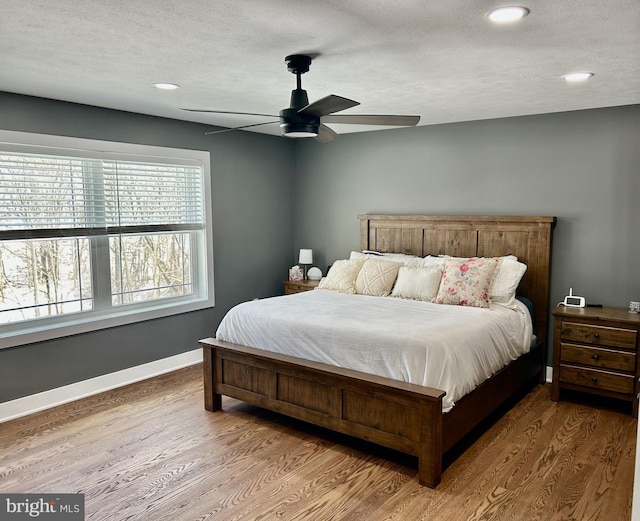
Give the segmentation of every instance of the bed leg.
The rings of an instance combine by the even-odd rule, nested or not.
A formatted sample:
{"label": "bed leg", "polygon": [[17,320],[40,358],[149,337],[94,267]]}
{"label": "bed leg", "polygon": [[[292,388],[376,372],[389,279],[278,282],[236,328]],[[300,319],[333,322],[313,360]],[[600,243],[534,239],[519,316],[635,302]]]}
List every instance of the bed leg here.
{"label": "bed leg", "polygon": [[443,425],[442,400],[437,402],[428,404],[422,411],[421,444],[421,449],[418,456],[419,460],[418,478],[421,485],[431,488],[435,488],[441,481],[443,454]]}
{"label": "bed leg", "polygon": [[214,392],[214,356],[212,347],[203,344],[203,377],[204,399],[205,409],[209,411],[217,411],[222,409],[222,395]]}
{"label": "bed leg", "polygon": [[428,458],[420,457],[419,460],[419,465],[418,480],[421,485],[431,488],[436,488],[441,480],[441,470],[442,458],[441,456],[439,464],[436,469],[431,463]]}

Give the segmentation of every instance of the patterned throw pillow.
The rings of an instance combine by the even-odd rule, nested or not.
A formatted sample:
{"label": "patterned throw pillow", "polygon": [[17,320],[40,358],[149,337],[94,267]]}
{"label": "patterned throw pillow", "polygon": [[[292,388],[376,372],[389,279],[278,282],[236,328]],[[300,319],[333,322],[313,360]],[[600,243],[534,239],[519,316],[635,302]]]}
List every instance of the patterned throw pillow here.
{"label": "patterned throw pillow", "polygon": [[442,280],[435,301],[440,304],[445,304],[486,308],[490,306],[489,290],[497,263],[496,258],[471,258],[467,259],[446,259]]}
{"label": "patterned throw pillow", "polygon": [[356,260],[339,260],[334,262],[326,276],[320,282],[316,289],[324,289],[331,290],[343,293],[351,294],[355,293],[355,283],[359,272],[364,262],[364,259]]}
{"label": "patterned throw pillow", "polygon": [[355,292],[359,294],[384,297],[390,294],[397,277],[401,264],[397,262],[367,258],[359,271],[355,284]]}

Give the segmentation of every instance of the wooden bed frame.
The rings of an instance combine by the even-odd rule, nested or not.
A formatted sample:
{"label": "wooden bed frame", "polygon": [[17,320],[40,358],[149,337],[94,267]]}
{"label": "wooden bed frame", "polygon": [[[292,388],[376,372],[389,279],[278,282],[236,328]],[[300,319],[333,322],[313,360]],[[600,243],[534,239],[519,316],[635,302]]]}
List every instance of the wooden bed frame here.
{"label": "wooden bed frame", "polygon": [[534,303],[534,332],[539,340],[536,348],[513,362],[460,400],[450,412],[442,413],[443,391],[390,379],[208,338],[200,341],[204,357],[204,407],[211,412],[221,410],[223,394],[255,405],[416,456],[419,461],[419,483],[431,487],[437,486],[441,479],[443,455],[483,420],[511,397],[544,381],[545,353],[548,326],[551,243],[555,217],[428,216],[408,215],[360,215],[360,249],[416,255],[443,254],[462,257],[515,255],[529,267],[517,292]]}

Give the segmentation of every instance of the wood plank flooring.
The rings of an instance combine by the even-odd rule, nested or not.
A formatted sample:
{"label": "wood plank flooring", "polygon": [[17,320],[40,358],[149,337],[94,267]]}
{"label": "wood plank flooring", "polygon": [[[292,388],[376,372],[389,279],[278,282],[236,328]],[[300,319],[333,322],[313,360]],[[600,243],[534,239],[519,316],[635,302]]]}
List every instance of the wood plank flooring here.
{"label": "wood plank flooring", "polygon": [[417,459],[310,426],[224,397],[223,412],[209,413],[203,409],[201,366],[195,366],[0,425],[0,492],[85,493],[86,520],[186,521],[223,520],[252,520],[481,521],[630,520],[637,421],[623,412],[570,402],[551,402],[549,386],[539,386],[493,424],[445,469],[441,485],[433,491],[417,483]]}

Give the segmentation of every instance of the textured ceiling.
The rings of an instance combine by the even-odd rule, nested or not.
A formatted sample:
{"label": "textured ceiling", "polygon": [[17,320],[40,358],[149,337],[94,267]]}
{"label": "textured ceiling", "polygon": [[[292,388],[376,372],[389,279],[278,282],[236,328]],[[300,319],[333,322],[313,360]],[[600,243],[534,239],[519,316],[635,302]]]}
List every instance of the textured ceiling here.
{"label": "textured ceiling", "polygon": [[[487,11],[505,2],[481,0],[260,0],[2,0],[0,23],[0,90],[221,126],[230,127],[262,122],[265,118],[187,113],[181,107],[276,114],[288,105],[290,92],[295,86],[295,76],[286,70],[285,55],[307,53],[316,57],[302,80],[311,102],[332,93],[362,102],[341,114],[418,114],[423,125],[640,103],[640,0],[530,0],[519,3],[531,9],[530,15],[512,26],[495,26],[484,17]],[[565,84],[560,76],[575,70],[592,70],[596,75],[585,84]],[[182,85],[178,91],[160,91],[151,85],[158,80]],[[374,129],[355,125],[333,126],[339,133]],[[277,123],[246,130],[279,134]]]}

